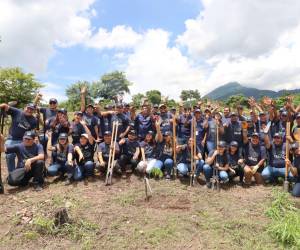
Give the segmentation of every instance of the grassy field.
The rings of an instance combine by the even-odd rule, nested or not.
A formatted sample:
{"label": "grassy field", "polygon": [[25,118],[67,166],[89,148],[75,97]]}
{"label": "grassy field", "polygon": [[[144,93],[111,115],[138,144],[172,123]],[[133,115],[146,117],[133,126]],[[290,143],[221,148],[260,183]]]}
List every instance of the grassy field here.
{"label": "grassy field", "polygon": [[[150,201],[145,201],[144,187],[143,180],[133,175],[126,180],[114,178],[112,186],[105,186],[103,177],[97,176],[94,182],[86,183],[82,182],[66,187],[63,183],[48,179],[46,188],[41,192],[33,192],[31,188],[20,190],[6,186],[6,194],[0,197],[0,249],[147,249],[283,249],[267,230],[272,220],[265,212],[272,204],[273,198],[272,191],[282,187],[263,186],[246,189],[236,186],[223,189],[218,193],[207,189],[203,186],[198,184],[194,187],[190,188],[187,180],[165,181],[150,180],[154,193]],[[54,214],[57,208],[66,207],[70,218],[70,222],[58,227],[54,226]]]}

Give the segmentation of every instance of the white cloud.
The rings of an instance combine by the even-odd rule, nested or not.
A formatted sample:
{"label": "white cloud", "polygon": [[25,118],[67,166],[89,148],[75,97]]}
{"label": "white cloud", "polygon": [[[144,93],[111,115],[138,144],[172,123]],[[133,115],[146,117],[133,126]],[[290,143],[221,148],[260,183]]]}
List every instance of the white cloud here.
{"label": "white cloud", "polygon": [[[92,26],[91,19],[98,14],[93,7],[94,0],[43,0],[39,1],[29,0],[0,0],[0,35],[2,39],[0,46],[0,66],[20,66],[38,75],[46,71],[49,59],[54,55],[57,47],[63,48],[73,46],[78,44],[104,52],[105,49],[116,49],[111,61],[111,67],[125,71],[128,77],[134,84],[131,88],[132,94],[153,89],[157,89],[173,98],[178,98],[182,89],[198,89],[202,95],[222,84],[232,81],[238,81],[242,83],[261,88],[278,89],[299,87],[300,77],[300,2],[296,0],[282,0],[272,1],[250,0],[239,1],[235,0],[202,0],[204,8],[197,18],[186,20],[186,31],[176,38],[177,43],[173,47],[173,37],[169,32],[161,29],[149,30],[138,32],[128,26],[118,25],[109,30]],[[43,90],[47,98],[57,95],[60,86],[50,83]],[[66,99],[64,94],[57,99]],[[183,53],[187,47],[188,54]]]}
{"label": "white cloud", "polygon": [[86,47],[98,49],[111,49],[115,48],[119,49],[132,48],[138,43],[142,36],[134,31],[131,27],[120,25],[116,26],[110,31],[100,28],[95,32],[96,28],[91,26],[91,19],[98,14],[92,7],[95,0],[43,0],[39,1],[29,0],[24,1],[10,0],[0,0],[0,34],[2,41],[0,44],[0,67],[20,66],[36,74],[40,74],[46,71],[49,59],[54,55],[57,47],[63,48],[80,44]]}
{"label": "white cloud", "polygon": [[206,92],[216,87],[231,81],[237,81],[248,86],[269,89],[284,89],[299,88],[300,63],[298,59],[300,55],[300,2],[296,0],[286,0],[271,1],[249,0],[242,1],[228,0],[202,0],[204,8],[196,19],[191,19],[186,21],[186,31],[176,39],[178,44],[187,48],[191,58],[201,58],[203,63],[202,66],[206,74],[205,82],[208,87],[201,92]]}
{"label": "white cloud", "polygon": [[207,0],[203,2],[204,8],[196,19],[190,19],[186,21],[186,30],[182,35],[178,37],[178,42],[187,47],[191,55],[209,58],[216,57],[255,57],[269,52],[277,46],[279,37],[299,25],[300,1],[296,0],[282,0],[272,1],[250,0],[239,1],[233,0]]}
{"label": "white cloud", "polygon": [[203,75],[199,68],[195,67],[189,59],[183,55],[177,47],[169,47],[170,37],[169,33],[161,29],[149,30],[144,34],[142,41],[140,41],[134,49],[134,52],[129,57],[125,71],[129,80],[135,84],[131,87],[131,94],[142,93],[148,90],[156,89],[161,91],[163,95],[167,95],[172,98],[178,98],[182,89],[195,89],[199,88]]}
{"label": "white cloud", "polygon": [[79,43],[87,39],[90,35],[90,21],[87,15],[94,0],[44,0],[38,1],[28,0],[24,1],[10,0],[2,0],[0,3],[0,34],[2,38],[0,45],[0,66],[19,66],[23,67],[27,70],[37,73],[43,72],[46,68],[49,59],[55,52],[54,46],[67,47]]}
{"label": "white cloud", "polygon": [[47,104],[48,103],[50,98],[56,98],[59,102],[62,101],[67,100],[67,98],[63,91],[62,90],[62,86],[59,84],[53,83],[51,82],[48,82],[44,83],[45,87],[44,87],[40,90],[40,94],[41,92],[43,96],[42,98],[42,102]]}
{"label": "white cloud", "polygon": [[114,27],[111,32],[107,31],[106,29],[100,28],[99,28],[98,32],[91,37],[86,43],[87,46],[93,48],[99,49],[103,49],[108,48],[108,49],[117,48],[122,49],[127,48],[131,48],[137,45],[138,42],[142,39],[142,35],[137,33],[130,27],[120,25]]}

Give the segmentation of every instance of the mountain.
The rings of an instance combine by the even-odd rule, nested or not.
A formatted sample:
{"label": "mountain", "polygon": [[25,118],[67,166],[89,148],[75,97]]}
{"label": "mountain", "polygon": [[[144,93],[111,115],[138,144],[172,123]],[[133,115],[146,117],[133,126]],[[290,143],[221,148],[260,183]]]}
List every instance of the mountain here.
{"label": "mountain", "polygon": [[246,87],[242,85],[237,82],[230,82],[215,89],[203,97],[215,100],[224,100],[233,95],[237,95],[239,94],[243,95],[247,97],[253,96],[256,100],[264,96],[268,96],[272,98],[275,98],[283,95],[287,92],[293,94],[295,94],[300,93],[300,89],[288,90],[273,91],[271,90],[262,90],[255,88]]}

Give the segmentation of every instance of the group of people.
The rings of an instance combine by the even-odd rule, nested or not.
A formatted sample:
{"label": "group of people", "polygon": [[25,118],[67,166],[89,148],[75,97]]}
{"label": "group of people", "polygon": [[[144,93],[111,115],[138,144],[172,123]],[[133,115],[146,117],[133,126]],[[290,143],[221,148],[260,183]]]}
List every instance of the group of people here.
{"label": "group of people", "polygon": [[[146,101],[137,108],[130,104],[120,103],[103,107],[86,104],[86,91],[81,91],[81,110],[74,113],[74,117],[69,117],[67,110],[58,108],[58,101],[52,97],[49,102],[49,107],[38,107],[42,95],[38,95],[32,104],[28,104],[23,110],[4,104],[0,104],[0,109],[11,117],[11,126],[6,141],[1,134],[1,152],[6,152],[6,161],[9,174],[8,184],[18,186],[27,185],[31,178],[37,191],[42,189],[45,176],[59,176],[67,185],[75,181],[92,179],[95,173],[106,174],[113,146],[114,152],[113,167],[114,173],[126,178],[129,170],[141,175],[152,175],[160,171],[168,180],[174,176],[184,178],[192,175],[201,182],[205,182],[207,188],[211,188],[212,178],[216,174],[220,183],[236,182],[245,187],[251,186],[254,179],[256,184],[275,183],[286,180],[293,184],[292,195],[300,197],[300,107],[295,107],[292,98],[288,97],[283,107],[277,110],[275,101],[265,97],[259,105],[254,98],[249,98],[249,115],[245,116],[244,107],[239,104],[235,110],[225,106],[222,112],[218,106],[199,101],[195,106],[189,107],[182,104],[169,110],[166,104],[151,105]],[[118,125],[116,131],[116,140],[112,142],[112,128],[115,121]],[[50,158],[50,165],[45,167],[45,161]],[[15,161],[16,155],[18,160],[16,165]]]}

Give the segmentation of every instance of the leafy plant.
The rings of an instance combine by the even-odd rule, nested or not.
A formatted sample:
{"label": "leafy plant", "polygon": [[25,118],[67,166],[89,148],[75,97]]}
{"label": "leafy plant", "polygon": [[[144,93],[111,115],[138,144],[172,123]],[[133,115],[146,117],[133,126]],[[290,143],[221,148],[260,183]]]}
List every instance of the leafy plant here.
{"label": "leafy plant", "polygon": [[150,177],[151,176],[155,178],[162,178],[163,176],[163,172],[158,168],[153,168],[150,173]]}
{"label": "leafy plant", "polygon": [[287,246],[298,249],[300,248],[300,210],[295,207],[292,201],[289,201],[288,194],[278,191],[274,193],[275,199],[267,210],[266,212],[267,216],[271,218],[272,222],[268,227],[268,232],[278,241],[285,246]]}

